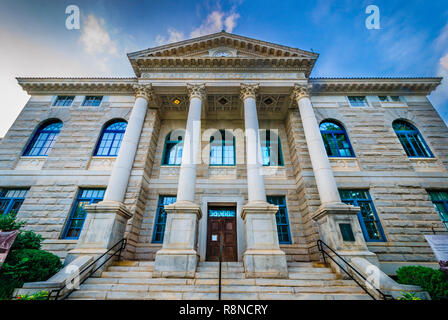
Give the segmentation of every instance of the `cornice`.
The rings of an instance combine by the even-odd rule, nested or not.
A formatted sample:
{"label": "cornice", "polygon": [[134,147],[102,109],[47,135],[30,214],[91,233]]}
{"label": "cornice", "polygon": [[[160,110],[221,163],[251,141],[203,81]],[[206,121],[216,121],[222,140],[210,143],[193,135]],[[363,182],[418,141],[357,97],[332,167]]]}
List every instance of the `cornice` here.
{"label": "cornice", "polygon": [[17,78],[19,85],[29,94],[48,94],[57,93],[76,94],[81,93],[110,94],[134,94],[134,90],[133,86],[138,83],[137,78]]}
{"label": "cornice", "polygon": [[428,95],[440,85],[442,78],[438,77],[430,77],[426,78],[420,77],[422,78],[310,78],[309,82],[312,86],[312,94],[315,95],[329,93],[344,93],[361,94],[384,93],[390,92],[406,94],[421,94]]}

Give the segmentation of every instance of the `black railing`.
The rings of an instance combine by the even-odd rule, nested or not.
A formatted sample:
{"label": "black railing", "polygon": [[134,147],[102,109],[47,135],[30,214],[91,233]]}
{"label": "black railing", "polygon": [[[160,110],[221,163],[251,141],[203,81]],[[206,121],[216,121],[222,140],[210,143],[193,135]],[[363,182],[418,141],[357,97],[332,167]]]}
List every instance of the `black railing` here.
{"label": "black railing", "polygon": [[361,288],[371,297],[375,300],[378,300],[373,294],[369,292],[365,285],[364,285],[359,281],[331,255],[325,250],[325,248],[329,249],[333,254],[339,258],[339,260],[344,262],[346,266],[359,276],[360,278],[364,280],[364,283],[368,283],[379,295],[383,300],[393,300],[393,297],[384,293],[372,283],[354,267],[341,256],[334,250],[321,240],[317,240],[317,245],[319,250],[322,254],[325,265],[327,263],[326,256],[332,260],[342,270]]}
{"label": "black railing", "polygon": [[222,281],[222,255],[223,239],[222,235],[220,235],[220,239],[219,256],[219,271],[218,269],[219,284],[218,299],[221,300]]}
{"label": "black railing", "polygon": [[[99,269],[114,256],[118,256],[118,261],[120,260],[122,251],[126,246],[127,240],[124,238],[119,241],[113,246],[104,253],[98,257],[92,262],[81,270],[77,276],[81,279],[83,273],[90,272],[79,284],[80,285]],[[67,283],[62,287],[58,289],[51,290],[48,296],[49,301],[55,293],[54,300],[62,299],[61,300],[65,299],[76,289],[72,287],[67,289],[68,284],[72,284],[73,280]],[[110,255],[104,259],[98,266],[96,265],[102,258],[106,256],[106,255]],[[66,290],[65,289],[69,290],[61,297],[59,297],[62,291]]]}

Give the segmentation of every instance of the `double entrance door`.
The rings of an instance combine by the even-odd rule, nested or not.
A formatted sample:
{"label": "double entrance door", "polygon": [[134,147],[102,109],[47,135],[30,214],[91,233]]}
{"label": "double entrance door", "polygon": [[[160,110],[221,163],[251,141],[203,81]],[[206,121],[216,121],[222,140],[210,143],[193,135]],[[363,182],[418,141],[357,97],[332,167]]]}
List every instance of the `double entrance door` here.
{"label": "double entrance door", "polygon": [[222,261],[227,262],[238,261],[236,219],[236,207],[232,206],[208,206],[207,229],[207,244],[206,261],[219,261],[220,243],[222,239]]}

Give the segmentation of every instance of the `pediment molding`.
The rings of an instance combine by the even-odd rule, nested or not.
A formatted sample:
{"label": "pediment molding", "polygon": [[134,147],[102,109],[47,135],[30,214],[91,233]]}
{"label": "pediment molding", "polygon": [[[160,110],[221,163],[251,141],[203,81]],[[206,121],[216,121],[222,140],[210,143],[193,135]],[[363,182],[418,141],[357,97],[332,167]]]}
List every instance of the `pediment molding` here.
{"label": "pediment molding", "polygon": [[[267,68],[276,68],[280,67],[293,68],[301,68],[308,77],[319,55],[311,52],[236,35],[224,32],[221,32],[205,36],[148,49],[128,54],[128,57],[137,76],[141,76],[143,70],[160,67],[166,68],[193,67],[219,67],[223,68],[232,67],[240,67],[255,66]],[[232,54],[217,57],[210,53],[225,49]]]}

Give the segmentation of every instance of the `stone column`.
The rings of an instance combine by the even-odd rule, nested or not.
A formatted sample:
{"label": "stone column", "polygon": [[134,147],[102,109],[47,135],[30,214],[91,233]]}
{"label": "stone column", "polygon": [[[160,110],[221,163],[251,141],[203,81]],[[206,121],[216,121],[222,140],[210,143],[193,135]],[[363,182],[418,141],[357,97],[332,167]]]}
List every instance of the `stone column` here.
{"label": "stone column", "polygon": [[246,140],[246,159],[248,190],[248,202],[242,209],[242,217],[245,222],[247,248],[243,255],[245,271],[247,277],[260,278],[285,278],[288,276],[286,259],[285,253],[280,249],[279,244],[275,217],[278,207],[270,204],[266,201],[266,195],[262,164],[261,149],[256,102],[256,93],[258,90],[258,84],[242,84],[241,89],[241,97],[244,103],[245,128]]}
{"label": "stone column", "polygon": [[116,158],[108,184],[103,201],[92,205],[86,206],[87,216],[76,248],[70,251],[66,261],[69,262],[77,256],[86,254],[95,256],[103,253],[123,238],[125,232],[127,221],[132,215],[123,203],[137,148],[146,114],[148,102],[152,99],[152,91],[150,85],[135,85],[134,88],[136,98],[117,158]]}
{"label": "stone column", "polygon": [[193,202],[195,197],[196,173],[197,167],[200,157],[201,115],[202,103],[206,97],[205,84],[199,84],[193,85],[187,84],[187,89],[189,96],[190,102],[183,149],[182,160],[179,176],[177,197],[177,201],[170,205],[164,206],[167,216],[163,246],[156,254],[153,277],[181,277],[192,278],[195,276],[196,268],[199,258],[197,251],[198,225],[198,221],[203,216],[199,205]]}
{"label": "stone column", "polygon": [[[293,89],[292,98],[297,102],[313,169],[315,179],[321,203],[321,205],[317,211],[313,216],[313,220],[319,225],[320,238],[329,246],[338,251],[339,254],[345,256],[349,259],[354,256],[362,256],[370,259],[373,263],[379,264],[375,254],[371,253],[367,248],[357,216],[360,208],[342,203],[340,197],[337,186],[328,156],[326,152],[316,117],[314,112],[309,93],[311,86],[307,84],[296,84]],[[354,241],[347,241],[342,238],[341,229],[341,225],[346,225],[348,224],[354,235]]]}

